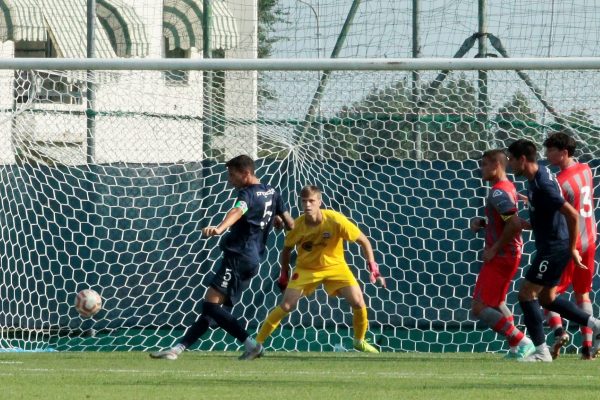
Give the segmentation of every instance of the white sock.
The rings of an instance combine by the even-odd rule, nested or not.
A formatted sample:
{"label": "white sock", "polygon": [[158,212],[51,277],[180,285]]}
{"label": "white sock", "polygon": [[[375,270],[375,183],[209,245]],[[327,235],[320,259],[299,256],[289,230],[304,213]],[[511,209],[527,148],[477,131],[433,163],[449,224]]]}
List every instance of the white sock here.
{"label": "white sock", "polygon": [[185,349],[185,346],[182,344],[178,344],[172,348],[172,352],[178,355],[182,353]]}
{"label": "white sock", "polygon": [[544,343],[538,346],[536,346],[536,350],[543,351],[546,349],[547,349],[547,347],[546,343]]}
{"label": "white sock", "polygon": [[245,347],[246,350],[249,350],[255,348],[257,345],[256,341],[251,337],[249,336],[243,343]]}
{"label": "white sock", "polygon": [[587,327],[594,329],[598,323],[598,320],[592,316],[590,316],[587,323]]}

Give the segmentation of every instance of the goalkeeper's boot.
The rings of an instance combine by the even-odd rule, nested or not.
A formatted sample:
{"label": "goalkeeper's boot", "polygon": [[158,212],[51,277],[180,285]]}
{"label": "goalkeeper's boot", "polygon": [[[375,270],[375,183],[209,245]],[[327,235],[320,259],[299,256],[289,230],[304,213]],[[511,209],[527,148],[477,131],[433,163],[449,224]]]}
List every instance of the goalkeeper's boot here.
{"label": "goalkeeper's boot", "polygon": [[161,351],[153,352],[150,353],[149,356],[154,359],[156,359],[177,360],[179,353],[173,348],[170,349]]}
{"label": "goalkeeper's boot", "polygon": [[552,359],[555,359],[559,357],[560,351],[561,348],[569,343],[570,339],[569,335],[565,332],[560,335],[561,336],[556,336],[555,339],[554,343],[550,352],[552,357]]}
{"label": "goalkeeper's boot", "polygon": [[379,353],[379,350],[378,350],[373,346],[366,341],[367,340],[362,340],[354,339],[354,341],[353,345],[354,349],[361,352],[370,353]]}
{"label": "goalkeeper's boot", "polygon": [[526,357],[517,361],[526,362],[552,362],[553,360],[549,350],[547,346],[542,349],[536,349],[535,352],[527,357]]}
{"label": "goalkeeper's boot", "polygon": [[251,360],[262,357],[263,356],[265,352],[264,348],[262,344],[258,343],[257,345],[252,348],[245,351],[238,359],[241,360]]}

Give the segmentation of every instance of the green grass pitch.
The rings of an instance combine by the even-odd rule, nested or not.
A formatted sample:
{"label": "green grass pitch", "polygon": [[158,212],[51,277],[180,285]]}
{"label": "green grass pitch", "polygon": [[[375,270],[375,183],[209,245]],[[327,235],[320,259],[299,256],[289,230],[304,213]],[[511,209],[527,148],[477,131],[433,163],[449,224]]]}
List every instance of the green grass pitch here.
{"label": "green grass pitch", "polygon": [[365,400],[386,399],[529,399],[595,399],[600,397],[599,361],[581,361],[574,355],[566,355],[550,364],[529,364],[503,360],[500,354],[385,353],[378,355],[365,355],[358,353],[304,353],[268,352],[263,359],[242,362],[237,360],[238,352],[187,352],[177,361],[151,360],[145,352],[66,352],[62,353],[0,353],[1,399],[249,399],[361,399]]}

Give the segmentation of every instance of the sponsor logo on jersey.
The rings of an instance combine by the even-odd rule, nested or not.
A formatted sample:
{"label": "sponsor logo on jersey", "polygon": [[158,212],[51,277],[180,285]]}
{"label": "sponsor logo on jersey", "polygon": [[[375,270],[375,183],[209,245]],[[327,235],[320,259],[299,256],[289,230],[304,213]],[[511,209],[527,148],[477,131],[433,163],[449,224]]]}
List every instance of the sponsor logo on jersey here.
{"label": "sponsor logo on jersey", "polygon": [[331,237],[331,233],[329,232],[324,232],[322,236],[325,239],[329,239]]}
{"label": "sponsor logo on jersey", "polygon": [[256,192],[256,195],[259,196],[266,196],[273,195],[275,193],[275,189],[272,188],[267,191],[261,192]]}

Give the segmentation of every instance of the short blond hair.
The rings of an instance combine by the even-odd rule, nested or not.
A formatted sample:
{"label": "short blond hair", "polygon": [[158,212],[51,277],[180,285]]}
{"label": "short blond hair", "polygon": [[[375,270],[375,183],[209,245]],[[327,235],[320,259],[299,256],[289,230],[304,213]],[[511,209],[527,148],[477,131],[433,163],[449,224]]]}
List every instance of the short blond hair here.
{"label": "short blond hair", "polygon": [[317,194],[320,199],[322,197],[322,193],[319,187],[318,187],[314,185],[307,185],[302,188],[300,193],[300,197],[303,198],[310,196],[314,194]]}

